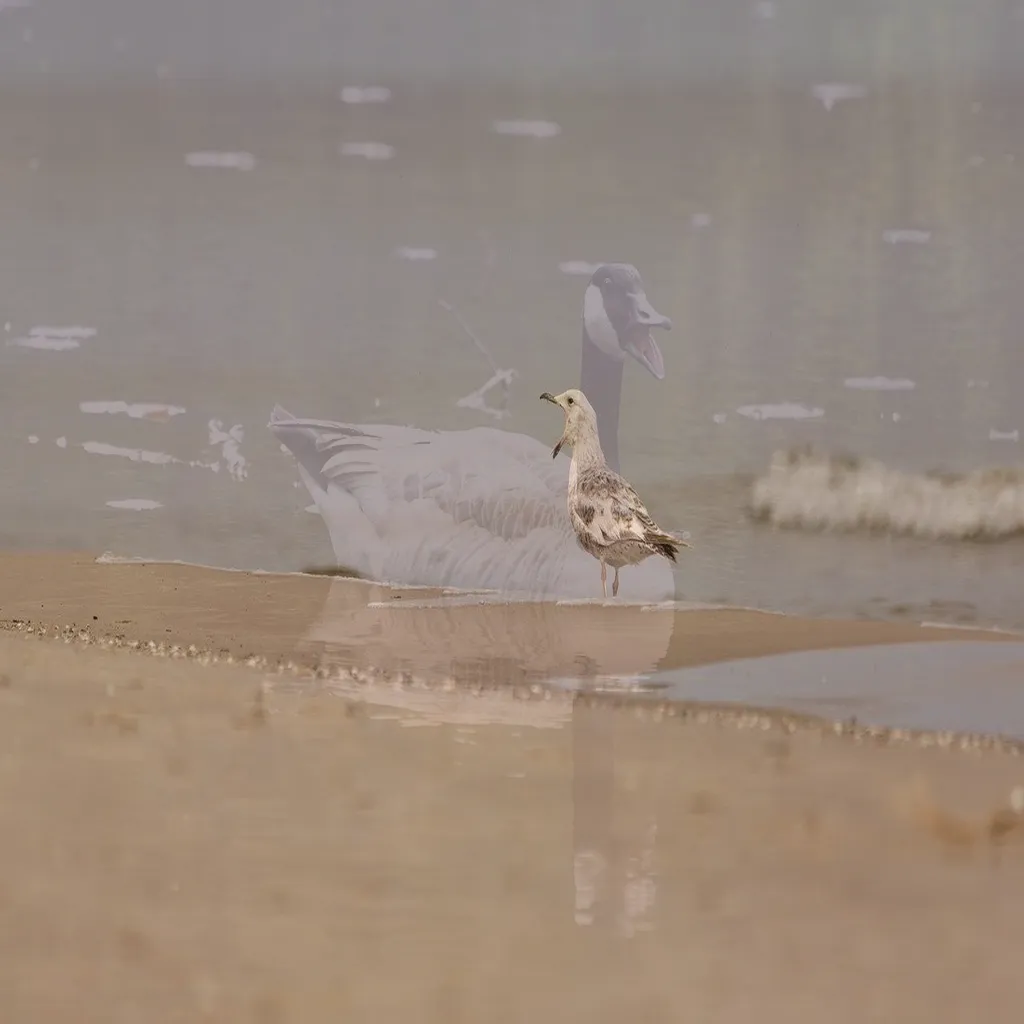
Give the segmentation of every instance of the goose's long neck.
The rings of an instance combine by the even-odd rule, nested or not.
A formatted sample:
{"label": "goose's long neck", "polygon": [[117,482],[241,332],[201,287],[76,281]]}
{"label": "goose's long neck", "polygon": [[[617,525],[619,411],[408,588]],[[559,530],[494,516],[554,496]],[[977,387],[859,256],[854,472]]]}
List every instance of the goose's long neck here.
{"label": "goose's long neck", "polygon": [[583,328],[580,389],[587,396],[596,413],[600,443],[608,466],[615,472],[619,471],[618,431],[623,369],[623,362],[605,354],[589,339],[585,324]]}

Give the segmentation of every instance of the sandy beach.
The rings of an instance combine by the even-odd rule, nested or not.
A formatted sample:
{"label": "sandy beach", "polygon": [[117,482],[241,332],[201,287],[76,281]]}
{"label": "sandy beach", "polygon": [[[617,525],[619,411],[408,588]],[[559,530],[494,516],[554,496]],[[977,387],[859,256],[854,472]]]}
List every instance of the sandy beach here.
{"label": "sandy beach", "polygon": [[[97,565],[91,555],[3,555],[0,650],[0,880],[0,1017],[7,1021],[570,1021],[673,1020],[843,1022],[1017,1020],[1024,988],[1016,963],[1024,928],[1013,894],[1024,881],[1023,763],[1017,748],[952,737],[868,734],[790,715],[680,707],[546,691],[531,681],[572,664],[585,676],[668,663],[698,663],[791,650],[1000,636],[881,623],[799,620],[747,611],[695,610],[685,631],[649,627],[630,654],[622,640],[633,626],[663,613],[573,605],[541,614],[535,607],[431,606],[429,591],[395,591],[342,580],[229,573],[172,565]],[[501,628],[509,637],[494,659],[466,653]],[[623,627],[581,663],[588,642],[613,631],[618,615]]]}

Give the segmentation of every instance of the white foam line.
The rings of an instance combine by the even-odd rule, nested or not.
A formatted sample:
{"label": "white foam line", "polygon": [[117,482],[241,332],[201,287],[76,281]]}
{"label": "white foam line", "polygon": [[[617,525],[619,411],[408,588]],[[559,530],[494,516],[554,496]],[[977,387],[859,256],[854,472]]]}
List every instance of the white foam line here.
{"label": "white foam line", "polygon": [[165,453],[122,447],[94,441],[86,441],[81,444],[82,448],[90,454],[124,457],[134,462],[142,462],[161,465],[174,463],[179,464],[187,464],[182,460]]}
{"label": "white foam line", "polygon": [[918,624],[923,628],[942,630],[961,630],[1019,637],[1024,638],[1024,631],[991,625],[980,625],[949,623],[930,621],[923,621]]}
{"label": "white foam line", "polygon": [[184,414],[187,410],[183,407],[161,403],[131,403],[119,401],[84,401],[79,404],[81,412],[89,414],[124,414],[131,418],[140,419],[154,419],[167,418]]}
{"label": "white foam line", "polygon": [[88,339],[96,336],[98,330],[94,328],[76,325],[62,327],[44,326],[35,326],[30,329],[29,334],[35,336],[41,336],[61,338]]}
{"label": "white foam line", "polygon": [[66,351],[80,348],[80,342],[74,339],[37,336],[10,338],[6,344],[10,347],[20,347],[39,350],[60,351]]}

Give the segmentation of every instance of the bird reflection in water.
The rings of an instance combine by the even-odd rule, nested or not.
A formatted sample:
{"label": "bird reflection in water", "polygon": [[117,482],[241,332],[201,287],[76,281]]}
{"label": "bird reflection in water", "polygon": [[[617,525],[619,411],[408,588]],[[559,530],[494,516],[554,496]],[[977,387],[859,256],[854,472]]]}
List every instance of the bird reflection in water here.
{"label": "bird reflection in water", "polygon": [[[434,721],[463,725],[504,724],[571,730],[572,912],[578,925],[610,929],[625,937],[654,927],[657,825],[642,778],[629,778],[629,765],[616,765],[617,731],[628,726],[628,713],[614,713],[602,704],[601,690],[626,692],[664,661],[673,635],[677,615],[670,609],[540,602],[498,603],[429,591],[401,591],[339,579],[331,582],[321,614],[298,643],[303,654],[313,653],[326,668],[367,669],[381,679],[413,678],[424,681],[426,688],[379,687],[369,696],[399,710],[429,714]],[[553,688],[552,699],[513,700],[513,691],[540,684]]]}

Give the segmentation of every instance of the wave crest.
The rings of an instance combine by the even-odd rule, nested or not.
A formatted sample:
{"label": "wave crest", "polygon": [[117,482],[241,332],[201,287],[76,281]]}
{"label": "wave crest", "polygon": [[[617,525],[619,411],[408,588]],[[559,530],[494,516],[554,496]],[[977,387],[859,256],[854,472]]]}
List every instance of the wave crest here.
{"label": "wave crest", "polygon": [[1024,467],[989,467],[965,473],[933,471],[917,473],[892,468],[877,460],[842,454],[834,455],[803,446],[775,452],[767,472],[753,482],[750,512],[753,517],[780,527],[819,531],[845,531],[862,530],[946,540],[994,540],[1024,533]]}

